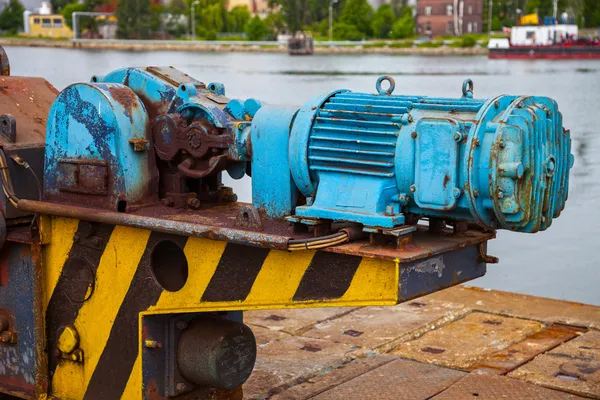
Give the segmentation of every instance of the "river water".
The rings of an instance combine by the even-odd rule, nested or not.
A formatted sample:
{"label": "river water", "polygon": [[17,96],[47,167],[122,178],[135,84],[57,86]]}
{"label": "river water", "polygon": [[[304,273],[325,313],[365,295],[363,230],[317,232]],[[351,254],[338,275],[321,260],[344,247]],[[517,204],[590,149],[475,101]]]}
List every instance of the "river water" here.
{"label": "river water", "polygon": [[[124,52],[7,47],[13,75],[42,76],[60,89],[73,82],[86,81],[94,74],[102,75],[114,69],[127,66],[172,65],[204,82],[221,82],[225,84],[228,96],[242,98],[255,97],[273,104],[300,105],[312,96],[340,88],[373,93],[377,77],[386,74],[396,77],[396,93],[451,97],[460,97],[462,81],[466,78],[474,79],[476,97],[484,98],[502,94],[525,94],[550,96],[557,100],[563,114],[565,126],[571,130],[576,161],[571,177],[570,196],[566,209],[547,232],[530,235],[501,231],[491,244],[489,253],[500,258],[500,265],[490,265],[488,275],[472,283],[477,286],[600,305],[600,267],[595,250],[600,248],[600,153],[600,89],[600,61],[586,60],[540,61],[489,60],[484,57],[437,57],[373,55],[322,55],[310,57],[291,57],[283,54],[156,52]],[[250,201],[250,181],[242,180],[231,183],[242,201]]]}

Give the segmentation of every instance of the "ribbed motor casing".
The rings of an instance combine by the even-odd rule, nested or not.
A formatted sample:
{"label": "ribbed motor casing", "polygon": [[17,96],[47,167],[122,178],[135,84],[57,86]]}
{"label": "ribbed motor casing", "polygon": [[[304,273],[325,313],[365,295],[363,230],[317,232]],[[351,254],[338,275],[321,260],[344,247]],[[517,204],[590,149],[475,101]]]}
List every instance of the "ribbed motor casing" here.
{"label": "ribbed motor casing", "polygon": [[394,162],[397,145],[397,139],[403,119],[407,121],[407,114],[412,104],[412,100],[398,96],[378,96],[347,92],[332,96],[319,110],[309,137],[308,159],[311,171],[329,171],[386,177],[394,177]]}

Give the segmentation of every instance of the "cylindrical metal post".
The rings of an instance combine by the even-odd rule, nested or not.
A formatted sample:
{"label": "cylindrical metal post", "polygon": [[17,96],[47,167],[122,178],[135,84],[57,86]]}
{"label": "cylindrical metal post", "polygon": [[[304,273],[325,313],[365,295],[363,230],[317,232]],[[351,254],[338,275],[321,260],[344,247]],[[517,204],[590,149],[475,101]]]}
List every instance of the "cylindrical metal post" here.
{"label": "cylindrical metal post", "polygon": [[182,376],[187,380],[198,385],[230,390],[240,387],[249,377],[254,367],[256,356],[256,342],[253,333],[246,325],[220,317],[212,316],[205,316],[197,319],[183,332],[178,346],[177,363]]}
{"label": "cylindrical metal post", "polygon": [[489,0],[488,11],[488,35],[491,39],[492,26],[492,22],[493,6],[493,0]]}

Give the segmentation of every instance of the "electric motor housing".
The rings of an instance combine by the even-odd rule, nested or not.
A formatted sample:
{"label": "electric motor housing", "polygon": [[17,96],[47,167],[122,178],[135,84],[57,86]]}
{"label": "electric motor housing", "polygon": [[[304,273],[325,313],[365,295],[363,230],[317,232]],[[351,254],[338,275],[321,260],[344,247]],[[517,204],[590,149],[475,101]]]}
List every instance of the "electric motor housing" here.
{"label": "electric motor housing", "polygon": [[[405,224],[407,213],[433,218],[473,222],[490,229],[503,229],[531,233],[546,229],[564,208],[568,193],[569,171],[573,164],[569,131],[563,128],[562,116],[555,101],[547,97],[502,95],[488,100],[477,100],[472,97],[473,83],[469,80],[463,84],[463,97],[456,99],[393,95],[392,90],[381,90],[381,82],[392,78],[382,77],[378,82],[378,95],[339,90],[310,100],[295,114],[291,125],[288,151],[290,171],[296,187],[307,200],[307,204],[295,208],[295,219],[340,220],[359,223],[365,226],[390,229]],[[269,118],[259,112],[255,118],[260,125]]]}

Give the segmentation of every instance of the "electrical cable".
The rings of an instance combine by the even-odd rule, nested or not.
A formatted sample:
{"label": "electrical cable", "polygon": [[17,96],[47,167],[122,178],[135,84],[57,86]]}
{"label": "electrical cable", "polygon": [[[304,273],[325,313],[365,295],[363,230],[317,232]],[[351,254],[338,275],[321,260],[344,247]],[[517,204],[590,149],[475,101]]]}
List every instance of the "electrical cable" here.
{"label": "electrical cable", "polygon": [[329,247],[334,246],[348,242],[350,238],[347,232],[342,231],[335,234],[316,238],[301,240],[289,240],[288,251],[316,250]]}

